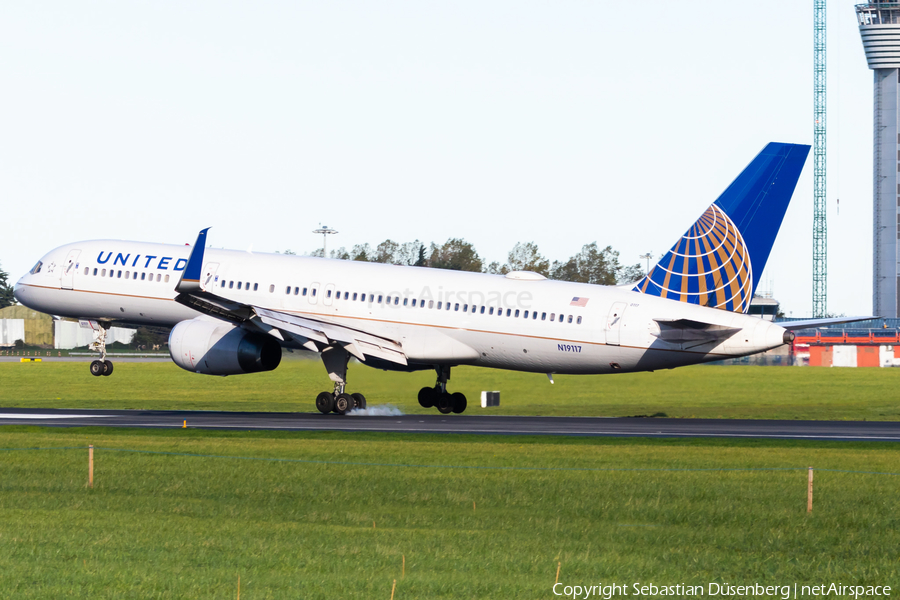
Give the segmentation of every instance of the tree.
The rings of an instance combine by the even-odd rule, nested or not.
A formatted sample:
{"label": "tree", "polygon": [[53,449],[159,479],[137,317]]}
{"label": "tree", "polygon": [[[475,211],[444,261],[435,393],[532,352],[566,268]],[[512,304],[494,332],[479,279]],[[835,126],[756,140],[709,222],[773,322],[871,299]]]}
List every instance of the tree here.
{"label": "tree", "polygon": [[388,239],[376,246],[374,257],[370,258],[372,262],[375,262],[387,264],[396,264],[396,256],[400,247],[398,243]]}
{"label": "tree", "polygon": [[602,250],[598,249],[597,242],[585,245],[579,253],[564,262],[555,261],[550,271],[550,278],[560,280],[603,285],[612,285],[634,281],[641,278],[640,264],[636,264],[626,267],[619,264],[619,253],[608,246]]}
{"label": "tree", "polygon": [[14,296],[14,288],[8,284],[8,274],[0,268],[0,308],[4,308],[15,304],[16,302]]}
{"label": "tree", "polygon": [[372,249],[368,243],[354,245],[350,253],[351,260],[357,261],[368,262],[373,253]]}
{"label": "tree", "polygon": [[434,268],[467,271],[481,272],[483,263],[472,244],[460,238],[451,238],[441,246],[431,243],[431,255],[427,266]]}
{"label": "tree", "polygon": [[545,276],[549,275],[550,262],[541,255],[536,244],[532,242],[524,243],[518,242],[509,253],[507,264],[501,267],[501,273],[506,273],[512,271],[531,271]]}

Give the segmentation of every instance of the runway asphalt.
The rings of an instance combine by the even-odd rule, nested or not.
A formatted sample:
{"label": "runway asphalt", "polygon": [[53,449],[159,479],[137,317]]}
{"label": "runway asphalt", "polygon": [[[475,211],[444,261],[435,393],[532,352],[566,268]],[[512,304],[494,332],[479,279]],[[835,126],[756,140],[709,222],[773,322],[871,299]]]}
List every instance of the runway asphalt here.
{"label": "runway asphalt", "polygon": [[900,441],[900,422],[870,421],[798,421],[636,418],[534,417],[475,415],[400,415],[396,416],[324,415],[317,413],[263,413],[239,412],[34,409],[0,408],[0,425],[35,425],[47,427],[76,427],[89,426],[155,428],[182,428],[186,422],[188,428],[243,430],[330,431],[359,431],[425,433],[551,435],[683,438],[741,438],[796,439],[843,441]]}

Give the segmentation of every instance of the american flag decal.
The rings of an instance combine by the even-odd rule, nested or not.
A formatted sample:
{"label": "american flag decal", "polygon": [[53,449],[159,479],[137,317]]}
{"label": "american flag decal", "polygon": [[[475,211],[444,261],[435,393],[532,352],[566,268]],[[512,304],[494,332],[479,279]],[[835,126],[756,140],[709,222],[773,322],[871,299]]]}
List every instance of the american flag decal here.
{"label": "american flag decal", "polygon": [[570,303],[570,307],[571,306],[585,307],[589,299],[581,297],[574,297]]}

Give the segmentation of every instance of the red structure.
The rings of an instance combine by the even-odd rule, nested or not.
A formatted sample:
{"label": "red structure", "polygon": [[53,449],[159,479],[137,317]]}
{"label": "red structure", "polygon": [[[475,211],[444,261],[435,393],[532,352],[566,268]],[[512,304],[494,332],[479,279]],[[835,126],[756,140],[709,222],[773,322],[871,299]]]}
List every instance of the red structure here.
{"label": "red structure", "polygon": [[889,353],[894,359],[900,359],[900,332],[896,329],[822,329],[798,331],[792,346],[792,354],[799,359],[808,354],[808,366],[833,366],[834,360],[835,346],[846,347],[855,347],[855,367],[877,367],[894,365],[882,365],[885,353]]}

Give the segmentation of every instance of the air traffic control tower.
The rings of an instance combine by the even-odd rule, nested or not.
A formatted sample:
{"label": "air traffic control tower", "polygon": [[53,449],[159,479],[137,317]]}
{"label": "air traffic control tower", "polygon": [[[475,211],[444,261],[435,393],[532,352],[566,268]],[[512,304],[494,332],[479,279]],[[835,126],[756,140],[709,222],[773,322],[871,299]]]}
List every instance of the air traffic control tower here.
{"label": "air traffic control tower", "polygon": [[859,28],[868,65],[874,74],[873,181],[873,315],[892,318],[900,317],[900,268],[900,256],[897,252],[900,235],[900,135],[900,80],[900,2],[874,1],[856,6]]}

